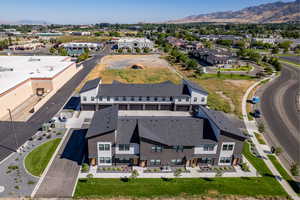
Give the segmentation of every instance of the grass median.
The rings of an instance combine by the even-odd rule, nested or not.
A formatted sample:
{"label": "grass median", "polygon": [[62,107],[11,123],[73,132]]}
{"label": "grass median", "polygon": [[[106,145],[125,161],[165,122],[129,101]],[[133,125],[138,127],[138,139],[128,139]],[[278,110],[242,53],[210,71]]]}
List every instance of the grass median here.
{"label": "grass median", "polygon": [[55,151],[61,140],[61,138],[56,138],[41,145],[36,148],[27,155],[25,159],[25,166],[28,171],[33,175],[36,176],[40,176],[43,172],[44,170],[47,166],[52,156]]}
{"label": "grass median", "polygon": [[296,181],[293,180],[293,179],[281,165],[277,159],[274,155],[268,155],[269,158],[275,167],[282,177],[282,178],[286,180],[297,194],[300,195],[300,190],[299,186],[298,186]]}

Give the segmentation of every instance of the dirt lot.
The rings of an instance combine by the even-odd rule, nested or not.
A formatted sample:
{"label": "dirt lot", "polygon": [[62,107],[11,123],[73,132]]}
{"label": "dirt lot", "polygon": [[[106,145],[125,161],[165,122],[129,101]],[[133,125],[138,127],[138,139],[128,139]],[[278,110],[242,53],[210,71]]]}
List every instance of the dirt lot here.
{"label": "dirt lot", "polygon": [[[125,83],[157,83],[169,80],[175,83],[179,83],[181,79],[174,72],[169,69],[170,65],[163,59],[159,58],[159,55],[111,55],[103,58],[100,64],[93,69],[77,90],[77,91],[81,88],[86,81],[101,77],[103,83],[111,83],[114,79]],[[134,69],[130,68],[134,65],[139,65],[143,66],[143,69]]]}
{"label": "dirt lot", "polygon": [[138,64],[143,66],[147,68],[162,67],[168,67],[169,63],[165,60],[163,59],[159,59],[160,55],[114,55],[110,56],[103,57],[102,64],[105,66],[109,69],[119,69],[128,68],[132,66],[133,65]]}

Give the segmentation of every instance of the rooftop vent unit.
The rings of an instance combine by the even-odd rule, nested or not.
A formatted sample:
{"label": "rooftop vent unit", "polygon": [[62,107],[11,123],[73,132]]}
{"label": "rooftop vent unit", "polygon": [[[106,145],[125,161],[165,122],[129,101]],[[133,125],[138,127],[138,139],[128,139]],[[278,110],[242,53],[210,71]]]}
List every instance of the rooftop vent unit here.
{"label": "rooftop vent unit", "polygon": [[41,61],[41,59],[39,58],[31,58],[33,57],[29,58],[28,62],[29,61],[30,62],[34,62]]}
{"label": "rooftop vent unit", "polygon": [[13,68],[9,68],[0,66],[0,72],[9,71],[13,71]]}

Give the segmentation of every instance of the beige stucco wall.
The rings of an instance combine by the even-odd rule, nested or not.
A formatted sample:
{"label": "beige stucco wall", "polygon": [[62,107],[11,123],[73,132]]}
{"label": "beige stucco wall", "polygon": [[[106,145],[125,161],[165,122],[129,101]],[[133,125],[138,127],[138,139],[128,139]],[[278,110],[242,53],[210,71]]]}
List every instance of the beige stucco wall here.
{"label": "beige stucco wall", "polygon": [[28,80],[12,89],[3,94],[0,94],[0,119],[8,115],[8,110],[6,109],[10,109],[12,110],[18,106],[26,100],[31,96],[33,95],[32,84],[31,86],[31,82],[28,78]]}
{"label": "beige stucco wall", "polygon": [[36,88],[45,88],[45,90],[48,94],[39,102],[34,107],[36,111],[46,102],[68,81],[75,75],[78,70],[76,68],[76,64],[74,63],[60,73],[56,75],[53,79],[48,79],[39,78],[29,79],[3,94],[0,94],[0,119],[8,116],[8,108],[12,110],[14,109],[25,101],[31,96],[36,94]]}
{"label": "beige stucco wall", "polygon": [[75,75],[77,71],[76,68],[76,64],[74,63],[58,75],[57,76],[53,78],[52,83],[53,87],[53,91],[54,89],[55,91],[59,89],[68,81]]}
{"label": "beige stucco wall", "polygon": [[36,94],[37,87],[38,88],[44,88],[45,92],[48,93],[52,91],[53,89],[52,80],[50,79],[42,80],[44,79],[34,79],[30,80],[32,81],[32,88],[34,93]]}

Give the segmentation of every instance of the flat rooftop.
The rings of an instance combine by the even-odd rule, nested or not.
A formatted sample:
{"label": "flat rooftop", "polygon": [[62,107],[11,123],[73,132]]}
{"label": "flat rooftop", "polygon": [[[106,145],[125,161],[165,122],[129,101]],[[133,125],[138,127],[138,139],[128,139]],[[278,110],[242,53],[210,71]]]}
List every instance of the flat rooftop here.
{"label": "flat rooftop", "polygon": [[66,61],[69,58],[65,56],[0,56],[0,94],[1,94],[30,78],[51,78],[65,69],[74,62]]}

